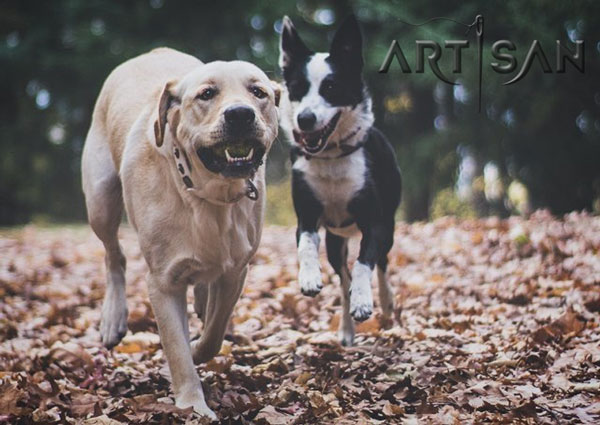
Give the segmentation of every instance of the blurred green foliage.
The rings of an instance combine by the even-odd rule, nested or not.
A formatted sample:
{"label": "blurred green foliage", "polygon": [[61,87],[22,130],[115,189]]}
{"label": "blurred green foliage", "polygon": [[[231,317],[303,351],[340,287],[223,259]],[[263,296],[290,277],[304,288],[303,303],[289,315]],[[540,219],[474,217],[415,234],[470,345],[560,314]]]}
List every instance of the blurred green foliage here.
{"label": "blurred green foliage", "polygon": [[446,216],[455,216],[461,218],[474,218],[477,216],[476,212],[471,203],[460,199],[452,188],[444,188],[437,193],[432,202],[431,207],[431,218],[435,219]]}
{"label": "blurred green foliage", "polygon": [[269,184],[267,191],[267,197],[265,221],[268,223],[278,225],[291,226],[296,224],[296,217],[294,212],[291,194],[291,187],[290,183],[287,179],[276,183]]}
{"label": "blurred green foliage", "polygon": [[[25,223],[37,217],[55,221],[85,218],[79,175],[80,154],[96,96],[107,74],[122,61],[161,45],[177,48],[206,61],[237,58],[252,61],[277,80],[278,26],[284,13],[290,15],[310,48],[324,51],[341,19],[353,10],[362,24],[365,40],[365,76],[374,99],[377,124],[395,144],[404,178],[403,216],[409,220],[428,218],[437,192],[450,200],[456,183],[464,183],[465,159],[469,159],[475,176],[482,176],[485,164],[494,161],[504,181],[519,180],[528,187],[533,207],[546,206],[558,213],[574,209],[591,208],[600,193],[600,82],[599,76],[600,1],[563,2],[558,0],[454,1],[367,0],[345,1],[287,0],[278,2],[229,0],[219,2],[159,0],[124,2],[114,0],[56,1],[6,0],[0,3],[0,128],[0,224]],[[565,74],[543,74],[536,60],[526,78],[511,87],[501,85],[512,76],[493,73],[489,65],[491,42],[505,37],[516,43],[519,69],[532,40],[539,39],[554,69],[555,40],[586,39],[586,70],[583,75],[570,66]],[[446,75],[459,79],[460,87],[440,83],[429,70],[423,74],[402,74],[396,62],[386,75],[377,72],[392,39],[398,39],[414,71],[414,40],[470,39],[472,47],[463,53],[463,75],[451,75],[451,56],[446,49],[440,64]],[[275,208],[290,204],[286,179],[289,173],[286,143],[282,140],[274,145],[268,164],[268,180],[273,183],[268,220],[287,223],[289,214]],[[447,16],[469,24],[479,12],[486,18],[482,113],[477,113],[475,40],[473,30],[466,36],[464,27],[447,21],[434,22],[418,28],[401,22],[421,23],[435,16]]]}

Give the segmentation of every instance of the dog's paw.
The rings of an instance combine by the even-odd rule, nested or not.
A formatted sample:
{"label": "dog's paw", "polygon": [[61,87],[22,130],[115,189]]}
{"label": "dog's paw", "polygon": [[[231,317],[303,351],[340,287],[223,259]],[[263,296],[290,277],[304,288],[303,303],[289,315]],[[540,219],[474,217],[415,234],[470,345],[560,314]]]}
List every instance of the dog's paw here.
{"label": "dog's paw", "polygon": [[221,345],[217,346],[214,345],[210,346],[203,342],[202,338],[190,341],[190,346],[193,360],[196,365],[210,361],[213,358],[220,352]]}
{"label": "dog's paw", "polygon": [[196,414],[203,416],[213,421],[218,421],[217,415],[208,407],[202,394],[199,390],[193,394],[184,395],[177,397],[175,404],[177,408],[185,409],[191,406]]}
{"label": "dog's paw", "polygon": [[305,295],[313,297],[317,295],[321,290],[323,286],[321,277],[321,273],[319,267],[309,266],[300,267],[298,278],[299,284],[300,284],[301,292]]}
{"label": "dog's paw", "polygon": [[373,306],[372,301],[370,303],[366,302],[352,306],[350,311],[353,318],[357,321],[361,322],[367,320],[371,315],[373,310]]}
{"label": "dog's paw", "polygon": [[107,297],[104,301],[102,309],[102,314],[100,326],[100,332],[103,345],[109,349],[110,349],[118,344],[127,332],[127,325],[128,311],[125,299],[114,298],[112,297]]}
{"label": "dog's paw", "polygon": [[354,335],[355,337],[354,331],[345,331],[341,329],[338,332],[338,337],[341,345],[345,347],[349,347],[353,346],[354,342]]}
{"label": "dog's paw", "polygon": [[373,300],[370,285],[370,281],[361,282],[352,283],[350,295],[350,314],[355,320],[361,322],[367,320],[371,315],[373,311]]}
{"label": "dog's paw", "polygon": [[202,404],[194,404],[193,407],[194,412],[199,415],[207,418],[212,422],[217,422],[218,418],[214,411],[209,408],[206,404],[207,403],[202,402]]}
{"label": "dog's paw", "polygon": [[357,262],[354,266],[352,274],[352,280],[350,288],[350,313],[356,321],[364,321],[369,318],[373,310],[373,301],[371,285],[371,269],[368,265]]}
{"label": "dog's paw", "polygon": [[355,326],[352,317],[349,315],[344,313],[340,321],[338,329],[338,337],[340,342],[342,346],[346,347],[350,347],[354,344],[355,330]]}

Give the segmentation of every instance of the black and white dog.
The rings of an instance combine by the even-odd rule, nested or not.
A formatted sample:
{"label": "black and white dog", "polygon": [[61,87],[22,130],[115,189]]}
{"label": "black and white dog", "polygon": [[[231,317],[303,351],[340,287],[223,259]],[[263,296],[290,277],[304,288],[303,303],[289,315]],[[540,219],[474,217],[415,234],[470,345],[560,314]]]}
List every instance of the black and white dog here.
{"label": "black and white dog", "polygon": [[[319,242],[318,229],[323,225],[326,229],[326,245],[329,262],[340,277],[342,286],[343,314],[339,330],[342,345],[352,345],[354,338],[354,324],[351,317],[360,322],[372,315],[373,303],[371,284],[372,271],[377,264],[380,301],[384,316],[390,317],[393,311],[394,295],[386,279],[387,255],[393,244],[394,216],[400,202],[401,177],[393,149],[383,134],[373,126],[372,103],[363,80],[362,36],[356,19],[351,15],[336,32],[329,53],[315,53],[308,49],[299,36],[291,20],[286,16],[283,20],[279,63],[283,73],[289,102],[288,111],[283,111],[282,126],[295,142],[291,152],[293,201],[298,220],[297,237],[299,265],[298,281],[304,294],[314,296],[321,290],[322,284],[318,253]],[[358,259],[350,273],[347,264],[348,238],[359,231],[362,235]]]}

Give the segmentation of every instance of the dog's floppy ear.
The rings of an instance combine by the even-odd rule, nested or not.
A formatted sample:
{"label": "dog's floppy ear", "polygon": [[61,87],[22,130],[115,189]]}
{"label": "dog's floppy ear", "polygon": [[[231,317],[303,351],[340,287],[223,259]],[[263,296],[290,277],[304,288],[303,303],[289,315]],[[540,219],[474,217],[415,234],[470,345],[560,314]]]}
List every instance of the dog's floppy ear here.
{"label": "dog's floppy ear", "polygon": [[353,70],[361,72],[363,67],[362,46],[362,34],[356,17],[352,14],[346,18],[334,36],[330,50],[330,56],[333,61],[343,64]]}
{"label": "dog's floppy ear", "polygon": [[281,97],[282,89],[280,84],[276,82],[271,80],[270,82],[272,88],[274,92],[274,96],[275,106],[279,107]]}
{"label": "dog's floppy ear", "polygon": [[157,119],[154,124],[155,140],[157,147],[161,147],[164,139],[168,113],[171,106],[177,103],[180,103],[179,99],[173,94],[173,87],[175,84],[174,80],[166,83],[166,84],[159,100]]}
{"label": "dog's floppy ear", "polygon": [[306,57],[311,55],[312,53],[306,46],[299,36],[291,20],[288,16],[283,16],[282,29],[280,41],[280,50],[279,65],[282,69],[290,65],[291,62],[295,59]]}

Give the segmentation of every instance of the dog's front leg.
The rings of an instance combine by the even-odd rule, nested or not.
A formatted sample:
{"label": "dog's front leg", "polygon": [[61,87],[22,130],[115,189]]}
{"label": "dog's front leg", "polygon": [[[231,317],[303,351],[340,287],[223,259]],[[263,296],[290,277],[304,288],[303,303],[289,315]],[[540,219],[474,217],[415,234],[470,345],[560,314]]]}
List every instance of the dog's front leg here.
{"label": "dog's front leg", "polygon": [[[198,364],[206,362],[213,358],[220,350],[229,320],[234,307],[241,293],[247,273],[247,265],[240,273],[233,273],[229,276],[225,276],[213,283],[208,288],[208,292],[203,314],[204,328],[201,338],[192,342],[191,347],[194,363]],[[199,291],[195,291],[196,296],[201,295]]]}
{"label": "dog's front leg", "polygon": [[298,280],[302,293],[309,296],[315,296],[322,290],[322,283],[319,259],[319,246],[318,223],[323,210],[322,206],[304,181],[301,173],[294,171],[292,182],[292,191],[294,206],[298,220],[298,224],[296,236],[297,240],[297,250],[299,266]]}
{"label": "dog's front leg", "polygon": [[216,415],[206,404],[199,376],[196,372],[189,344],[189,332],[187,321],[186,285],[173,283],[157,276],[149,276],[149,296],[157,323],[164,352],[166,356],[172,380],[172,384],[177,407],[186,408],[192,406],[195,412],[208,417],[213,420],[217,419]]}
{"label": "dog's front leg", "polygon": [[316,296],[322,289],[322,282],[318,251],[320,239],[316,228],[308,230],[308,229],[301,230],[297,238],[298,244],[297,250],[298,254],[299,270],[298,279],[302,293],[312,297]]}
{"label": "dog's front leg", "polygon": [[350,288],[350,312],[356,321],[363,321],[369,318],[373,310],[373,300],[371,284],[372,272],[375,265],[379,257],[380,247],[383,243],[384,230],[381,226],[368,224],[363,226],[359,221],[358,225],[362,233],[359,255],[357,260],[354,265],[352,272],[352,280]]}

